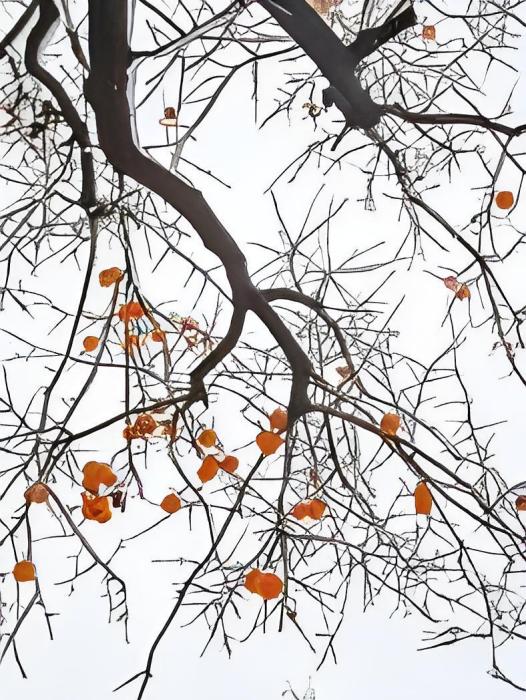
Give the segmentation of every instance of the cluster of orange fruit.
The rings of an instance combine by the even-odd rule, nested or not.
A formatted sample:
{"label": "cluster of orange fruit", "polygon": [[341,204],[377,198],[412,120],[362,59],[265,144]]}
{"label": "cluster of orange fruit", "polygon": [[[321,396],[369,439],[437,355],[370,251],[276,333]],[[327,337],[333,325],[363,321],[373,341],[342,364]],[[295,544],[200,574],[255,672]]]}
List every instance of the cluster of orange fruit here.
{"label": "cluster of orange fruit", "polygon": [[[108,464],[94,461],[89,461],[83,468],[83,472],[84,476],[82,485],[86,491],[82,495],[83,504],[82,511],[85,518],[89,520],[94,520],[100,523],[104,523],[110,520],[112,515],[108,496],[99,496],[99,489],[101,485],[108,487],[114,486],[117,481],[117,476]],[[172,514],[178,511],[181,507],[181,502],[179,497],[175,493],[170,493],[164,497],[159,506],[167,513]]]}
{"label": "cluster of orange fruit", "polygon": [[271,572],[262,572],[258,569],[252,569],[246,576],[244,586],[252,593],[258,594],[265,600],[269,600],[277,598],[281,594],[283,587],[283,582],[277,575]]}
{"label": "cluster of orange fruit", "polygon": [[239,459],[233,455],[225,455],[217,446],[218,437],[215,431],[211,429],[204,429],[198,437],[197,440],[201,447],[215,450],[214,454],[209,454],[205,456],[200,467],[197,472],[198,477],[202,483],[212,480],[217,474],[220,469],[232,474],[236,471],[239,465]]}
{"label": "cluster of orange fruit", "polygon": [[[146,333],[142,339],[136,334],[128,334],[125,343],[121,346],[128,352],[132,351],[134,347],[138,347],[146,342],[149,338],[154,342],[163,342],[166,336],[165,332],[159,328],[155,328],[151,333]],[[121,321],[128,324],[141,318],[144,314],[144,310],[139,302],[133,300],[121,306],[118,312],[118,316]],[[102,270],[99,274],[99,282],[101,287],[109,287],[120,282],[124,276],[124,272],[117,266]],[[93,352],[98,348],[100,340],[97,336],[88,335],[83,340],[83,347],[86,352]]]}
{"label": "cluster of orange fruit", "polygon": [[267,456],[275,453],[284,442],[280,434],[286,431],[288,426],[288,415],[286,410],[277,407],[269,416],[270,427],[270,431],[263,431],[258,434],[256,438],[256,443],[263,454]]}

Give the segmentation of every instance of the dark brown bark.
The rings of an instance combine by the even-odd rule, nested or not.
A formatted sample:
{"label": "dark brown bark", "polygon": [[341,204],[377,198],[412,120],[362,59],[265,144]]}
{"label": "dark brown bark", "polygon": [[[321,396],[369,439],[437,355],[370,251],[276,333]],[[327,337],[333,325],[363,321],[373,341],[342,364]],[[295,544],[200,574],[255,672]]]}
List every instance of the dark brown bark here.
{"label": "dark brown bark", "polygon": [[[184,216],[195,229],[206,248],[215,254],[223,263],[231,288],[236,320],[236,330],[227,333],[227,340],[216,349],[213,358],[215,366],[230,352],[238,338],[243,326],[237,322],[248,310],[253,311],[268,328],[290,362],[293,378],[289,409],[291,418],[296,419],[306,411],[309,405],[307,390],[311,373],[311,362],[282,321],[252,282],[248,274],[245,258],[235,241],[216,216],[200,192],[190,186],[142,153],[134,144],[130,122],[130,108],[127,96],[129,48],[127,34],[128,13],[127,0],[116,0],[109,5],[103,0],[89,0],[89,45],[91,72],[86,82],[86,95],[95,112],[100,144],[107,158],[118,171],[132,178],[157,194]],[[192,387],[197,397],[205,398],[203,379],[211,358],[207,358],[191,375]]]}

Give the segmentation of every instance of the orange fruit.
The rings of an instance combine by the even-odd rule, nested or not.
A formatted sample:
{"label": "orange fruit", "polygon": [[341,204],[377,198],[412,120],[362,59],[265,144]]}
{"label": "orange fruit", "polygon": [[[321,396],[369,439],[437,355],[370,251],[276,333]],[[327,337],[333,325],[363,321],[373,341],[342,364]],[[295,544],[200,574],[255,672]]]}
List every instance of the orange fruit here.
{"label": "orange fruit", "polygon": [[395,436],[400,426],[400,418],[398,415],[391,413],[386,413],[382,418],[380,423],[380,427],[382,431],[387,435],[392,437]]}
{"label": "orange fruit", "polygon": [[152,331],[151,336],[152,341],[155,342],[163,342],[165,338],[165,333],[164,331],[159,329],[160,330],[155,329],[157,330]]}
{"label": "orange fruit", "polygon": [[309,513],[310,517],[316,520],[321,519],[324,513],[326,508],[326,503],[319,499],[313,499],[309,505]]}
{"label": "orange fruit", "polygon": [[455,297],[461,300],[468,298],[468,300],[471,296],[471,293],[469,287],[464,283],[460,285],[460,286],[456,292]]}
{"label": "orange fruit", "polygon": [[258,593],[265,600],[269,600],[277,598],[281,594],[283,587],[283,583],[279,577],[272,573],[262,573],[259,579]]}
{"label": "orange fruit", "polygon": [[42,503],[47,502],[49,494],[47,487],[43,483],[37,482],[31,486],[27,489],[24,495],[27,503]]}
{"label": "orange fruit", "polygon": [[128,303],[121,306],[118,313],[120,321],[127,322],[131,320],[135,320],[140,318],[144,315],[144,311],[142,307],[137,301],[132,301]]}
{"label": "orange fruit", "polygon": [[106,497],[93,496],[85,492],[81,494],[83,502],[82,511],[83,516],[88,520],[94,520],[100,523],[104,523],[110,520],[112,516],[108,498]]}
{"label": "orange fruit", "polygon": [[415,506],[416,513],[419,514],[430,515],[433,501],[431,493],[427,485],[424,481],[418,482],[418,484],[414,492]]}
{"label": "orange fruit", "polygon": [[95,350],[98,346],[99,342],[98,338],[94,336],[86,336],[83,341],[83,346],[85,351],[87,352],[91,352]]}
{"label": "orange fruit", "polygon": [[514,200],[514,196],[512,192],[508,191],[501,191],[497,193],[495,198],[495,202],[498,208],[505,210],[509,209],[513,206]]}
{"label": "orange fruit", "polygon": [[170,493],[164,497],[160,505],[161,508],[168,513],[172,514],[178,511],[181,507],[181,502],[178,496],[174,493]]}
{"label": "orange fruit", "polygon": [[273,430],[284,431],[287,429],[288,421],[288,415],[286,410],[279,408],[277,408],[269,415],[270,425]]}
{"label": "orange fruit", "polygon": [[157,427],[157,423],[151,415],[145,413],[138,415],[135,421],[134,428],[135,433],[141,436],[153,433]]}
{"label": "orange fruit", "polygon": [[208,448],[212,447],[216,444],[217,440],[217,436],[214,430],[210,429],[206,429],[198,436],[197,440],[203,447]]}
{"label": "orange fruit", "polygon": [[123,271],[116,267],[112,267],[107,269],[103,270],[99,273],[99,282],[100,286],[105,287],[109,287],[119,281],[123,279]]}
{"label": "orange fruit", "polygon": [[108,464],[95,461],[89,461],[83,468],[83,472],[84,476],[82,486],[88,491],[97,494],[102,483],[109,488],[117,482],[117,476]]}
{"label": "orange fruit", "polygon": [[239,465],[239,461],[238,458],[232,455],[227,455],[219,464],[221,468],[231,474],[235,472]]}
{"label": "orange fruit", "polygon": [[122,347],[129,353],[133,351],[134,347],[139,347],[139,336],[134,334],[129,334]]}
{"label": "orange fruit", "polygon": [[526,496],[522,495],[517,497],[515,504],[518,511],[526,511]]}
{"label": "orange fruit", "polygon": [[16,563],[14,567],[12,572],[15,579],[19,583],[23,582],[27,582],[35,580],[36,576],[36,572],[34,564],[30,561],[26,560],[21,561]]}
{"label": "orange fruit", "polygon": [[219,464],[215,457],[209,455],[204,458],[201,466],[198,471],[197,474],[202,483],[209,481],[215,477],[217,473],[219,468]]}
{"label": "orange fruit", "polygon": [[422,37],[427,40],[435,40],[436,38],[436,29],[434,25],[428,25],[423,27],[422,33]]}
{"label": "orange fruit", "polygon": [[300,502],[292,509],[291,514],[295,519],[301,520],[309,516],[309,508],[305,502]]}
{"label": "orange fruit", "polygon": [[255,593],[261,596],[264,600],[268,600],[276,598],[280,595],[283,588],[283,584],[280,578],[273,573],[267,572],[268,573],[262,572],[258,569],[252,569],[247,575],[245,579],[244,585],[251,593]]}
{"label": "orange fruit", "polygon": [[278,434],[267,431],[263,431],[257,435],[256,442],[259,448],[264,455],[267,456],[275,453],[284,442],[284,441]]}
{"label": "orange fruit", "polygon": [[251,593],[259,593],[259,583],[261,575],[261,571],[258,569],[253,569],[246,575],[244,585]]}
{"label": "orange fruit", "polygon": [[123,430],[122,434],[125,440],[132,440],[141,437],[137,432],[134,426],[130,425],[127,425]]}

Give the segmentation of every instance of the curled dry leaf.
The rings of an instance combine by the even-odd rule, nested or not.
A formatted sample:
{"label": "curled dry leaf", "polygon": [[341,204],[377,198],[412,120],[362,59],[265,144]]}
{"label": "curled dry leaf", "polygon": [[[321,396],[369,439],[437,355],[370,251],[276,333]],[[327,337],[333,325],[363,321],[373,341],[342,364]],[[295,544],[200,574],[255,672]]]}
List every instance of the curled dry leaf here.
{"label": "curled dry leaf", "polygon": [[326,15],[330,12],[333,7],[340,5],[343,0],[307,0],[308,4],[317,12],[321,15]]}
{"label": "curled dry leaf", "polygon": [[455,297],[461,300],[471,298],[471,293],[469,287],[464,283],[460,285],[455,294]]}
{"label": "curled dry leaf", "polygon": [[418,484],[414,492],[415,508],[417,514],[430,515],[433,502],[432,495],[427,485],[424,481],[418,482]]}
{"label": "curled dry leaf", "polygon": [[460,284],[458,280],[455,276],[449,276],[445,278],[444,277],[443,281],[446,287],[452,291],[455,291],[459,288]]}
{"label": "curled dry leaf", "polygon": [[380,423],[380,427],[383,433],[391,437],[394,437],[400,427],[400,417],[396,414],[390,413],[386,413],[382,418]]}
{"label": "curled dry leaf", "polygon": [[516,508],[519,511],[526,511],[526,495],[521,495],[519,496],[518,496],[515,502]]}
{"label": "curled dry leaf", "polygon": [[336,368],[336,372],[343,378],[341,379],[347,379],[351,374],[351,369],[348,365],[344,365]]}

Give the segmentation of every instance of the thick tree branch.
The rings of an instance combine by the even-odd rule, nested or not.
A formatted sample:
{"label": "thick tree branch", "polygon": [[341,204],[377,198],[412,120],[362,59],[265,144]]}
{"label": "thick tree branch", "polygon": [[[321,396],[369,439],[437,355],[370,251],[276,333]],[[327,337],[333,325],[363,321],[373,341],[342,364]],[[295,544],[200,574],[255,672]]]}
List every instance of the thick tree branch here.
{"label": "thick tree branch", "polygon": [[40,65],[39,55],[51,33],[53,26],[59,21],[59,13],[52,0],[39,0],[39,18],[29,35],[26,47],[25,61],[28,72],[46,87],[57,101],[64,118],[72,130],[74,139],[81,149],[82,187],[81,199],[80,203],[87,208],[95,206],[96,200],[95,178],[93,164],[93,158],[88,130],[60,82]]}
{"label": "thick tree branch", "polygon": [[[253,311],[268,328],[284,352],[291,367],[293,378],[289,409],[292,420],[306,412],[309,405],[307,391],[311,369],[310,361],[277,314],[252,282],[248,274],[245,258],[235,241],[216,216],[200,192],[190,186],[142,153],[134,143],[130,123],[130,107],[127,96],[128,77],[127,70],[130,53],[127,34],[128,20],[127,0],[115,0],[110,6],[103,0],[89,0],[89,44],[91,72],[86,82],[86,95],[95,112],[100,144],[108,159],[117,170],[149,188],[183,215],[195,229],[206,248],[215,254],[223,263],[232,292],[233,304],[238,312],[244,309]],[[202,381],[202,368],[197,368],[193,381]]]}
{"label": "thick tree branch", "polygon": [[381,110],[385,113],[415,124],[448,125],[465,125],[476,126],[504,134],[511,137],[518,136],[526,131],[526,125],[521,125],[514,127],[501,124],[483,116],[458,113],[449,113],[435,114],[419,112],[412,112],[403,108],[399,105],[386,106]]}
{"label": "thick tree branch", "polygon": [[13,27],[6,34],[4,38],[0,42],[0,58],[6,56],[6,49],[17,37],[23,30],[32,17],[38,6],[38,0],[33,0],[22,14]]}
{"label": "thick tree branch", "polygon": [[303,0],[279,0],[282,8],[270,0],[259,0],[260,4],[271,14],[278,23],[315,63],[326,78],[330,81],[332,88],[331,99],[342,112],[349,124],[363,128],[369,128],[377,124],[381,115],[381,109],[363,88],[355,74],[357,61],[351,52],[316,12]]}

